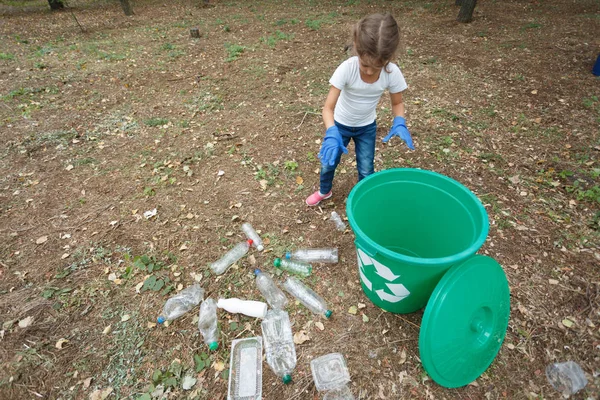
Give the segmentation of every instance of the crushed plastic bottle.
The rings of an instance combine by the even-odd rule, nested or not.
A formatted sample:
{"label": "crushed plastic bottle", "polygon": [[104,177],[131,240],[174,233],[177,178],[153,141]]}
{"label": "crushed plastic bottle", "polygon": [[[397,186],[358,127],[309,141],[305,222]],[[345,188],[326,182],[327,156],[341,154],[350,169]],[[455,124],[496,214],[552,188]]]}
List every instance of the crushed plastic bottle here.
{"label": "crushed plastic bottle", "polygon": [[201,303],[199,314],[198,327],[204,339],[204,343],[208,345],[210,350],[214,351],[218,349],[218,344],[219,332],[217,324],[217,315],[216,311],[217,307],[215,300],[211,298],[208,298]]}
{"label": "crushed plastic bottle", "polygon": [[288,313],[282,310],[269,310],[266,317],[261,324],[267,363],[276,375],[280,377],[285,384],[291,383],[292,379],[291,374],[295,368],[297,360],[291,325]]}
{"label": "crushed plastic bottle", "polygon": [[236,298],[231,298],[227,299],[219,299],[217,303],[217,307],[225,310],[231,313],[239,313],[255,318],[264,318],[267,312],[268,307],[266,303],[257,301],[247,300],[243,300]]}
{"label": "crushed plastic bottle", "polygon": [[252,244],[258,251],[263,251],[264,249],[263,243],[262,240],[258,234],[254,229],[250,223],[246,223],[242,224],[241,229],[245,234],[247,238],[253,241]]}
{"label": "crushed plastic bottle", "polygon": [[329,263],[338,263],[338,248],[307,248],[305,249],[299,249],[294,251],[290,251],[286,252],[285,257],[286,259],[291,260],[301,261],[310,263],[314,262]]}
{"label": "crushed plastic bottle", "polygon": [[204,291],[199,284],[195,284],[184,289],[167,300],[163,308],[161,315],[157,318],[157,322],[161,324],[167,321],[173,320],[183,315],[199,304],[202,300],[204,295]]}
{"label": "crushed plastic bottle", "polygon": [[337,230],[343,232],[346,230],[346,225],[343,221],[340,216],[336,211],[332,211],[330,220],[333,221]]}
{"label": "crushed plastic bottle", "polygon": [[259,290],[270,306],[275,309],[284,309],[288,302],[288,300],[286,296],[283,292],[276,284],[270,275],[264,273],[259,269],[255,269],[256,280],[256,284]]}
{"label": "crushed plastic bottle", "polygon": [[289,277],[283,284],[284,288],[293,296],[314,313],[323,315],[327,318],[331,317],[332,311],[328,309],[325,301],[316,293],[294,277]]}
{"label": "crushed plastic bottle", "polygon": [[567,397],[576,393],[585,387],[588,383],[584,373],[580,366],[576,362],[570,361],[560,363],[555,363],[547,366],[546,371],[546,375],[549,382],[553,387]]}
{"label": "crushed plastic bottle", "polygon": [[274,261],[274,265],[276,268],[280,268],[286,271],[304,276],[309,276],[312,272],[312,265],[306,262],[290,260],[286,259],[276,258]]}
{"label": "crushed plastic bottle", "polygon": [[350,382],[350,375],[343,355],[339,353],[330,353],[314,359],[310,363],[311,370],[316,389],[320,392],[339,391]]}
{"label": "crushed plastic bottle", "polygon": [[247,241],[239,243],[230,250],[218,260],[210,265],[210,267],[215,274],[220,275],[224,273],[228,268],[240,259],[245,255],[246,255],[249,249],[252,244],[252,240],[247,240]]}
{"label": "crushed plastic bottle", "polygon": [[232,344],[230,360],[230,368],[227,400],[260,400],[262,397],[262,338],[259,336],[245,339],[233,340]]}

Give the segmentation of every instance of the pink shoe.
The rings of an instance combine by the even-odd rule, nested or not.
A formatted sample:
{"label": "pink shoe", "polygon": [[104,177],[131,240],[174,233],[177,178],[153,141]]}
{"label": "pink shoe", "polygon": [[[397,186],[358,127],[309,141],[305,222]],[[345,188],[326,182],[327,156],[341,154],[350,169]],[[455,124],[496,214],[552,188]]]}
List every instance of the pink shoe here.
{"label": "pink shoe", "polygon": [[330,192],[322,196],[318,190],[315,192],[306,199],[306,204],[309,206],[315,206],[319,204],[322,200],[328,199],[332,196],[332,192]]}

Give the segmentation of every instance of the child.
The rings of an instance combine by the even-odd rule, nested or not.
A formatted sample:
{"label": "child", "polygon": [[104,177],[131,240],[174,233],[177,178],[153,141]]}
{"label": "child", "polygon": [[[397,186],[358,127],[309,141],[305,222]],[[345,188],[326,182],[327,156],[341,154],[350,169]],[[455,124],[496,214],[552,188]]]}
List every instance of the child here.
{"label": "child", "polygon": [[326,133],[319,155],[322,165],[320,175],[320,189],[305,199],[308,206],[316,206],[323,200],[330,198],[334,174],[342,153],[348,153],[346,146],[354,138],[358,175],[359,181],[374,172],[374,161],[376,130],[376,107],[384,90],[389,89],[394,119],[390,133],[381,141],[386,142],[393,136],[398,136],[414,151],[412,139],[405,122],[405,110],[401,92],[406,89],[407,85],[398,66],[392,63],[399,43],[399,28],[394,18],[389,14],[374,14],[361,19],[353,30],[353,47],[357,55],[343,62],[336,70],[330,80],[331,85],[322,113],[326,129]]}

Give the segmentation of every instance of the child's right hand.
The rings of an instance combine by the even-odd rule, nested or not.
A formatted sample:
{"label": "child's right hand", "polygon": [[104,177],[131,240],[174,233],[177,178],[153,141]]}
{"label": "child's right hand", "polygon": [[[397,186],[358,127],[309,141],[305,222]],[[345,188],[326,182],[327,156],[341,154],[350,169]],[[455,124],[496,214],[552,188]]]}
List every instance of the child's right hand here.
{"label": "child's right hand", "polygon": [[342,137],[338,130],[337,126],[334,125],[327,129],[323,143],[320,151],[318,155],[323,165],[328,165],[332,166],[335,165],[340,150],[347,155],[348,151],[347,149],[343,144]]}

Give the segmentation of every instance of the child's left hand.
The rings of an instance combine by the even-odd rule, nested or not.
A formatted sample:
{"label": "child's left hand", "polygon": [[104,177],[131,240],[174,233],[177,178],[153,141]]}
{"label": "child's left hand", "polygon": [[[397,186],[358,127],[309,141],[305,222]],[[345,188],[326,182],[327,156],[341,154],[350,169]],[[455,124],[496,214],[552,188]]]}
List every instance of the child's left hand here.
{"label": "child's left hand", "polygon": [[406,126],[405,118],[398,116],[393,119],[393,125],[388,135],[382,139],[382,142],[385,143],[389,141],[393,136],[397,136],[406,142],[408,149],[415,150],[411,135]]}

